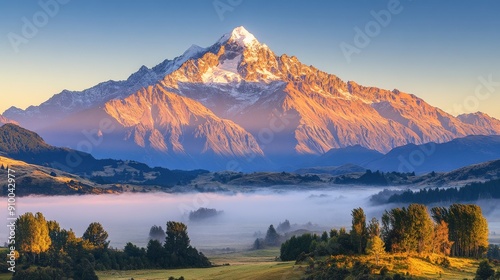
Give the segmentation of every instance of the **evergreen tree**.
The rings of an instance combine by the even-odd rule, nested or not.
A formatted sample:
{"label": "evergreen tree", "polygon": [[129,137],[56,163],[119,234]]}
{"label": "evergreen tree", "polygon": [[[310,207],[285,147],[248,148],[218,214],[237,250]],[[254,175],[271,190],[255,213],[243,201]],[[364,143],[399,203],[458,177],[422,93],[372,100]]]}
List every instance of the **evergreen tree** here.
{"label": "evergreen tree", "polygon": [[495,273],[494,269],[493,268],[487,260],[483,260],[485,261],[480,262],[479,266],[476,272],[476,275],[475,280],[487,280],[492,279]]}
{"label": "evergreen tree", "polygon": [[379,236],[380,238],[381,232],[380,225],[378,220],[374,217],[370,220],[370,221],[367,229],[369,237],[370,238],[374,238],[372,237]]}
{"label": "evergreen tree", "polygon": [[271,246],[275,246],[279,245],[279,235],[275,229],[273,225],[270,225],[266,233],[265,240],[266,245]]}
{"label": "evergreen tree", "polygon": [[366,217],[362,208],[357,208],[352,210],[352,228],[350,233],[352,244],[354,247],[356,252],[360,254],[364,253],[366,247],[368,234],[367,233],[366,221]]}
{"label": "evergreen tree", "polygon": [[187,226],[184,224],[179,222],[169,221],[167,224],[166,238],[164,246],[167,252],[166,253],[179,255],[185,252],[190,245],[190,240],[187,233]]}
{"label": "evergreen tree", "polygon": [[104,249],[108,247],[109,243],[109,241],[107,241],[108,235],[108,233],[106,232],[101,224],[97,222],[92,222],[88,227],[84,233],[82,237],[84,241],[86,241],[90,244],[95,248]]}

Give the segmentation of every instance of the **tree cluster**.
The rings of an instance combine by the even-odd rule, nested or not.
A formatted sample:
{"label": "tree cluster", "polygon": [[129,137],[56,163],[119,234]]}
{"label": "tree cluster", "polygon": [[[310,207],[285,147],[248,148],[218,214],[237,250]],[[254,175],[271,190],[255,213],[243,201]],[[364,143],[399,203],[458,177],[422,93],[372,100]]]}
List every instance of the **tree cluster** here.
{"label": "tree cluster", "polygon": [[195,211],[190,211],[189,216],[189,220],[192,221],[197,221],[205,219],[212,217],[214,217],[223,213],[223,211],[216,211],[218,210],[211,208],[207,208],[201,207]]}
{"label": "tree cluster", "polygon": [[[293,236],[282,244],[280,250],[280,258],[284,261],[296,260],[303,261],[322,256],[332,256],[362,254],[367,254],[373,257],[377,265],[381,256],[387,253],[429,254],[433,253],[444,256],[441,265],[447,265],[447,256],[483,257],[488,247],[487,237],[488,233],[487,224],[479,206],[471,205],[453,204],[449,208],[441,207],[432,208],[430,212],[425,205],[417,204],[412,204],[407,207],[390,209],[383,214],[380,224],[376,217],[367,222],[365,214],[362,208],[353,209],[351,213],[352,219],[352,226],[349,232],[344,228],[331,230],[329,234],[325,232],[321,235],[307,233],[300,236]],[[330,265],[327,270],[332,270],[331,274],[325,273],[330,277],[334,277],[338,273],[350,275],[348,270],[338,270]],[[493,247],[490,251],[492,255],[499,254]],[[318,277],[313,279],[334,279]]]}
{"label": "tree cluster", "polygon": [[150,239],[147,248],[140,248],[129,242],[122,251],[109,248],[108,234],[100,223],[95,222],[90,224],[82,237],[76,237],[75,233],[71,230],[62,229],[56,221],[46,221],[42,213],[26,213],[18,218],[16,222],[16,247],[19,251],[18,264],[13,279],[62,279],[67,278],[87,280],[98,279],[94,270],[104,270],[113,269],[120,270],[162,268],[211,267],[211,263],[203,254],[190,245],[190,240],[187,233],[187,227],[182,223],[171,221],[167,223],[166,234],[161,227],[153,226],[150,232],[156,238],[161,238],[163,232],[163,243],[156,239]]}

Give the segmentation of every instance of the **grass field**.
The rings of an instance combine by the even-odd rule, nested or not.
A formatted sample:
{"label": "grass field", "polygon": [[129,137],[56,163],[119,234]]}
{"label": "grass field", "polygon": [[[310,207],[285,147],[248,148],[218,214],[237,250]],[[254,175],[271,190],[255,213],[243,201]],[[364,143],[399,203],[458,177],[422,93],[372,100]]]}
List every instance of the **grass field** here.
{"label": "grass field", "polygon": [[[121,271],[102,271],[96,272],[100,279],[109,280],[114,279],[131,280],[147,279],[151,280],[160,279],[164,280],[172,276],[177,278],[182,276],[187,280],[235,280],[239,279],[284,280],[297,280],[304,276],[305,265],[295,265],[295,262],[281,262],[274,260],[279,254],[279,248],[212,255],[208,256],[217,267],[202,269],[143,270]],[[479,260],[460,258],[448,258],[450,264],[448,268],[438,264],[441,256],[433,255],[426,257],[399,255],[385,255],[380,260],[379,267],[386,266],[392,273],[411,274],[416,279],[448,279],[453,280],[474,279]],[[346,257],[342,256],[333,256],[341,265],[350,266],[357,260],[374,263],[374,259],[367,256]],[[11,278],[11,273],[0,273],[0,280],[6,280]]]}
{"label": "grass field", "polygon": [[230,264],[226,265],[203,269],[186,269],[164,270],[119,271],[112,271],[98,272],[99,279],[119,279],[128,280],[134,277],[134,280],[143,279],[160,279],[164,280],[171,276],[178,278],[182,276],[187,280],[208,280],[215,279],[219,280],[248,279],[291,280],[300,279],[303,274],[303,267],[294,265],[295,262],[281,262],[275,261],[275,256],[279,256],[279,249],[266,249],[268,250],[251,251],[210,256],[210,260],[217,265]]}

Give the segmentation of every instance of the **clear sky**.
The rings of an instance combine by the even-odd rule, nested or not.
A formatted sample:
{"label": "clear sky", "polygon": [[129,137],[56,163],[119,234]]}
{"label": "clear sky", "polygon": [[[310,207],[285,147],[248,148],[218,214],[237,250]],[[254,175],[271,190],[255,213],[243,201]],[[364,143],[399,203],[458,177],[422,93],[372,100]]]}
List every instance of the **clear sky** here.
{"label": "clear sky", "polygon": [[[284,53],[297,56],[302,62],[338,76],[344,80],[352,80],[364,85],[405,91],[416,95],[454,115],[465,112],[482,111],[500,119],[500,1],[466,1],[462,0],[424,1],[366,0],[362,1],[234,0],[133,1],[119,0],[98,1],[94,0],[50,0],[28,1],[0,0],[0,113],[12,105],[25,109],[28,105],[37,105],[64,89],[81,90],[110,79],[119,80],[125,79],[143,65],[151,67],[168,58],[179,56],[191,45],[209,46],[225,33],[242,25],[279,55]],[[355,40],[358,27],[370,41]],[[348,46],[352,54],[346,56],[340,45]],[[381,15],[377,24],[376,14]]]}

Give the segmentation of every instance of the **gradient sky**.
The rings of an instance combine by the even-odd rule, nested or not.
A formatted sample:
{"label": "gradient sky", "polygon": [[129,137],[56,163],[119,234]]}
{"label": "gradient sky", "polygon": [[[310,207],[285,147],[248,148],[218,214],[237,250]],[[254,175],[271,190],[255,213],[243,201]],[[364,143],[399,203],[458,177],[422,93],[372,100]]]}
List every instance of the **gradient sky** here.
{"label": "gradient sky", "polygon": [[[0,113],[12,105],[25,109],[28,105],[37,105],[64,89],[81,90],[110,79],[119,80],[125,79],[143,65],[151,67],[167,58],[171,59],[182,54],[190,45],[195,44],[205,47],[214,43],[222,35],[242,25],[277,54],[295,55],[304,63],[336,75],[345,81],[352,80],[364,85],[404,91],[414,94],[454,115],[480,110],[500,119],[500,1],[418,1],[400,0],[399,14],[392,14],[391,20],[370,38],[370,42],[347,60],[339,46],[344,42],[354,46],[355,28],[363,30],[374,18],[371,12],[385,11],[393,0],[335,1],[220,0],[174,1],[72,0],[65,4],[59,4],[59,11],[49,16],[45,26],[41,4],[57,0],[24,1],[0,0]],[[18,53],[11,43],[12,33],[22,37],[23,19],[42,25],[33,36],[18,46]],[[494,81],[488,87],[482,86],[479,77]],[[230,9],[217,14],[216,4]],[[479,87],[479,95],[474,92]]]}

